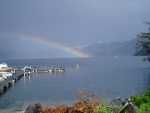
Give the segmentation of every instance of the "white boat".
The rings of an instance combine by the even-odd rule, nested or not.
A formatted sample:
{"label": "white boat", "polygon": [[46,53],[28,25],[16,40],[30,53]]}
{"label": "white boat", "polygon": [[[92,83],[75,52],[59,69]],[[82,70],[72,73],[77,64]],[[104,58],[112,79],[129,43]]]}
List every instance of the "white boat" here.
{"label": "white boat", "polygon": [[1,82],[7,79],[7,77],[3,75],[0,75],[0,82]]}
{"label": "white boat", "polygon": [[3,68],[8,68],[8,65],[6,63],[2,63],[1,65],[0,63],[0,69]]}
{"label": "white boat", "polygon": [[13,75],[13,73],[11,72],[0,72],[0,74],[6,77],[9,77]]}
{"label": "white boat", "polygon": [[0,77],[0,82],[4,81],[5,79],[2,77]]}
{"label": "white boat", "polygon": [[13,75],[13,71],[11,67],[7,67],[9,66],[5,63],[1,63],[0,66],[0,81],[4,81],[5,80],[9,77]]}
{"label": "white boat", "polygon": [[5,68],[1,68],[0,71],[4,71],[8,72],[12,70],[12,68],[11,67],[7,67]]}
{"label": "white boat", "polygon": [[7,71],[8,72],[12,70],[12,67],[7,67],[9,66],[5,63],[1,63],[0,66],[0,71]]}
{"label": "white boat", "polygon": [[24,72],[26,75],[30,75],[32,71],[32,70],[31,66],[25,66],[24,68]]}

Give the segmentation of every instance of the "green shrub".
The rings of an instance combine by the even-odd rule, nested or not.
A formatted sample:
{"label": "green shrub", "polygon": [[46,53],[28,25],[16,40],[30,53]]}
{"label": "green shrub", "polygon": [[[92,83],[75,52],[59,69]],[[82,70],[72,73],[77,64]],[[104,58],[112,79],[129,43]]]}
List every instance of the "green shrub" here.
{"label": "green shrub", "polygon": [[98,105],[100,106],[96,106],[94,110],[95,112],[100,113],[114,113],[111,111],[111,107],[107,105]]}
{"label": "green shrub", "polygon": [[135,105],[136,106],[138,107],[134,109],[137,109],[135,110],[141,111],[141,113],[145,111],[150,110],[150,85],[147,90],[147,91],[144,92],[140,94],[132,96],[130,98],[133,102]]}

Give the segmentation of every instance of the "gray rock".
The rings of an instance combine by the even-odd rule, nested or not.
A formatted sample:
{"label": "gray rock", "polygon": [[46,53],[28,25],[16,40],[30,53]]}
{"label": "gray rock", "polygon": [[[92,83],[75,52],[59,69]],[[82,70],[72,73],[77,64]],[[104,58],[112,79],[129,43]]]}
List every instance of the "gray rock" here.
{"label": "gray rock", "polygon": [[32,104],[28,106],[28,107],[25,112],[26,113],[41,113],[37,110],[39,110],[40,107],[41,109],[41,104],[39,103],[37,104],[33,104],[32,106]]}
{"label": "gray rock", "polygon": [[118,97],[114,99],[113,99],[110,104],[111,108],[111,109],[114,113],[118,113],[120,110],[120,106],[124,107],[124,109],[122,109],[120,113],[135,113],[135,111],[132,105],[132,103],[130,99],[123,99],[119,97]]}
{"label": "gray rock", "polygon": [[120,113],[136,113],[132,105],[130,104],[129,104],[126,106],[125,107]]}

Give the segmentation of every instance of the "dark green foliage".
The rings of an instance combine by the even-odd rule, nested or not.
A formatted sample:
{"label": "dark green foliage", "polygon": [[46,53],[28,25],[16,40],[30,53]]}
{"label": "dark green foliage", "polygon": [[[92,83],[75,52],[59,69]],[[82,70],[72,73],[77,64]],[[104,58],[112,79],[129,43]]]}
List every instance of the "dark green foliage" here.
{"label": "dark green foliage", "polygon": [[[138,50],[144,49],[145,50],[145,54],[149,57],[142,59],[145,61],[149,61],[150,63],[150,28],[149,26],[149,30],[146,34],[146,32],[142,32],[139,34],[137,34],[137,37],[139,40],[136,44],[137,51]],[[150,22],[146,22],[147,25],[150,25]]]}
{"label": "dark green foliage", "polygon": [[96,106],[94,111],[96,112],[94,113],[113,113],[110,106],[106,105],[98,105],[100,106]]}
{"label": "dark green foliage", "polygon": [[150,86],[149,86],[147,91],[146,91],[143,93],[133,96],[130,97],[133,102],[140,110],[145,111],[150,110]]}

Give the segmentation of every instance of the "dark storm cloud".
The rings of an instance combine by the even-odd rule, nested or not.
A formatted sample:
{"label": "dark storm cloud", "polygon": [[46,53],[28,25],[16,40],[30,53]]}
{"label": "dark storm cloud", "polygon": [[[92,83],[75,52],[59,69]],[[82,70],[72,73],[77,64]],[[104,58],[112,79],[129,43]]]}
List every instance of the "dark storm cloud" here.
{"label": "dark storm cloud", "polygon": [[49,39],[63,44],[72,45],[89,44],[99,42],[121,41],[130,40],[136,38],[136,34],[142,31],[147,30],[147,26],[143,25],[143,21],[149,21],[150,19],[149,13],[150,7],[149,8],[150,0],[121,0],[123,1],[117,0],[85,0],[6,0],[0,0],[0,33],[8,33],[25,35],[41,37]]}
{"label": "dark storm cloud", "polygon": [[[131,1],[127,0],[121,1],[117,0],[113,1],[107,0],[96,1],[82,0],[84,1],[78,0],[74,1],[66,0],[26,0],[14,0],[12,1],[1,1],[0,6],[1,7],[0,14],[1,14],[0,23],[1,25],[0,30],[6,32],[12,32],[24,34],[35,35],[43,37],[48,37],[53,40],[60,41],[64,43],[71,43],[75,42],[77,43],[81,41],[85,42],[85,43],[101,41],[106,41],[106,42],[114,40],[118,41],[135,38],[137,32],[143,29],[142,21],[148,21],[149,17],[148,13],[149,9],[148,2],[147,0],[139,1],[141,0],[135,0]],[[132,29],[132,34],[131,32]]]}

